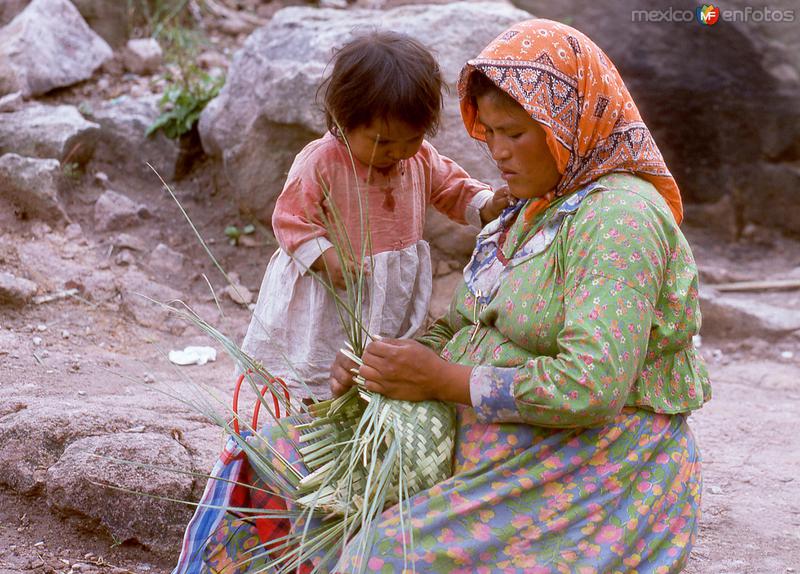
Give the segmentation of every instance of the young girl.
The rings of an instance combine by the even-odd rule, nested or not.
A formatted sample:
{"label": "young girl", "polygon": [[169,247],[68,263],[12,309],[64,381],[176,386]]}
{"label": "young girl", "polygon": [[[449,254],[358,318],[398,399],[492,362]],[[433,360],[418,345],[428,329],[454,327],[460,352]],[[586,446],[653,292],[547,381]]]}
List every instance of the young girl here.
{"label": "young girl", "polygon": [[242,349],[289,385],[293,397],[329,398],[329,370],[337,351],[345,345],[345,335],[332,295],[319,279],[325,276],[339,289],[345,285],[344,275],[353,269],[343,269],[325,224],[332,214],[328,201],[334,202],[355,255],[362,254],[362,234],[368,234],[370,251],[367,301],[362,323],[369,334],[398,338],[411,337],[423,326],[433,288],[429,245],[422,239],[426,210],[429,204],[459,223],[469,223],[477,227],[497,216],[507,203],[503,192],[493,193],[487,185],[470,178],[460,166],[440,154],[423,138],[437,130],[442,103],[442,77],[435,59],[425,47],[408,36],[390,32],[375,32],[355,38],[336,54],[331,75],[322,86],[328,131],[323,137],[308,144],[295,159],[271,220],[279,246],[268,265]]}

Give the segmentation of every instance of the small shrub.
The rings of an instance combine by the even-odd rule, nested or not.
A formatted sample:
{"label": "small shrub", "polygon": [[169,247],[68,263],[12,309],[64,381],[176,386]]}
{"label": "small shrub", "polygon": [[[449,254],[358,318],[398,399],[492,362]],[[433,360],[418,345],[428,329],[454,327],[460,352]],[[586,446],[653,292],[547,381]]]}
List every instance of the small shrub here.
{"label": "small shrub", "polygon": [[214,77],[205,73],[188,87],[180,84],[168,86],[160,102],[162,113],[146,131],[147,136],[161,129],[168,138],[176,139],[190,131],[208,102],[216,96],[224,83],[224,77]]}
{"label": "small shrub", "polygon": [[74,183],[78,181],[82,176],[82,169],[80,165],[76,162],[64,162],[61,167],[62,173],[66,179]]}
{"label": "small shrub", "polygon": [[165,57],[169,65],[167,76],[168,84],[160,103],[162,113],[147,130],[147,136],[161,129],[168,137],[175,139],[190,131],[199,118],[200,114],[210,100],[217,96],[225,80],[224,76],[214,76],[203,70],[195,63],[201,47],[206,43],[204,37],[197,31],[180,27],[162,28],[160,40],[165,49]]}

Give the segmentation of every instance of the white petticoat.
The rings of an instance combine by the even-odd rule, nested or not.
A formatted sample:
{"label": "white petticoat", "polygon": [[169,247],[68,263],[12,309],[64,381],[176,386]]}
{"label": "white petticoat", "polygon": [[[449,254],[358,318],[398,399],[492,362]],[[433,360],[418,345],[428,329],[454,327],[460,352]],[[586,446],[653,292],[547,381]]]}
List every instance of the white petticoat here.
{"label": "white petticoat", "polygon": [[[317,398],[329,398],[330,367],[338,350],[343,347],[346,339],[332,296],[310,273],[302,274],[304,268],[280,248],[273,255],[266,270],[252,318],[241,349],[263,364],[271,374],[282,378],[290,388],[293,397],[302,398],[309,395],[309,388]],[[415,336],[424,326],[432,293],[432,276],[430,250],[427,241],[422,240],[402,250],[384,252],[373,256],[369,265],[372,271],[367,280],[367,303],[363,311],[363,323],[370,334],[393,338],[407,338]]]}

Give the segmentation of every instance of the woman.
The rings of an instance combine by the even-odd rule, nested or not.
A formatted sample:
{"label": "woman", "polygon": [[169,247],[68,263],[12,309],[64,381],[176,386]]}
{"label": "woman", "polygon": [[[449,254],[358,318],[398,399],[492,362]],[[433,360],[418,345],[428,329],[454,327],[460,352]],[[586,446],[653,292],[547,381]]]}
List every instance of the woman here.
{"label": "woman", "polygon": [[[696,268],[688,244],[678,228],[681,217],[680,193],[616,69],[601,50],[583,34],[563,24],[535,19],[512,26],[465,66],[459,83],[463,120],[470,135],[485,142],[517,202],[482,232],[449,311],[421,341],[383,340],[368,345],[360,372],[371,390],[405,400],[439,399],[459,404],[455,476],[414,498],[411,511],[417,572],[680,572],[687,560],[696,534],[700,499],[700,457],[685,416],[711,398],[707,374],[691,342],[700,327]],[[403,566],[397,509],[386,511],[369,562],[369,571],[399,572]],[[334,395],[350,387],[352,363],[340,354],[332,370]],[[335,571],[351,569],[346,552]]]}

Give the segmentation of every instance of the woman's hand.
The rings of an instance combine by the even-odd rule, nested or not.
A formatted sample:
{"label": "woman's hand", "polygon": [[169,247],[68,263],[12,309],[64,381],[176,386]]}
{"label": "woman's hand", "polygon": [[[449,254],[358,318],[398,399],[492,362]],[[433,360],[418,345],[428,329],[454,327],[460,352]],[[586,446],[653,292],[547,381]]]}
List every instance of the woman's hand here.
{"label": "woman's hand", "polygon": [[355,369],[358,365],[339,351],[334,360],[330,373],[331,379],[330,386],[331,392],[334,397],[340,396],[347,392],[354,383],[351,369]]}
{"label": "woman's hand", "polygon": [[434,351],[414,340],[402,339],[383,339],[369,343],[362,358],[364,363],[359,370],[359,374],[366,379],[366,389],[391,398],[411,401],[440,400],[469,404],[469,379],[471,367],[450,363],[439,357]]}
{"label": "woman's hand", "polygon": [[[357,371],[366,381],[365,387],[369,390],[391,398],[411,401],[436,400],[471,405],[469,384],[472,367],[447,362],[430,349],[417,341],[405,339],[381,339],[370,343],[365,350],[362,359],[364,363]],[[352,370],[358,366],[341,352],[335,358],[331,370],[331,392],[336,398],[349,390],[354,383]]]}

